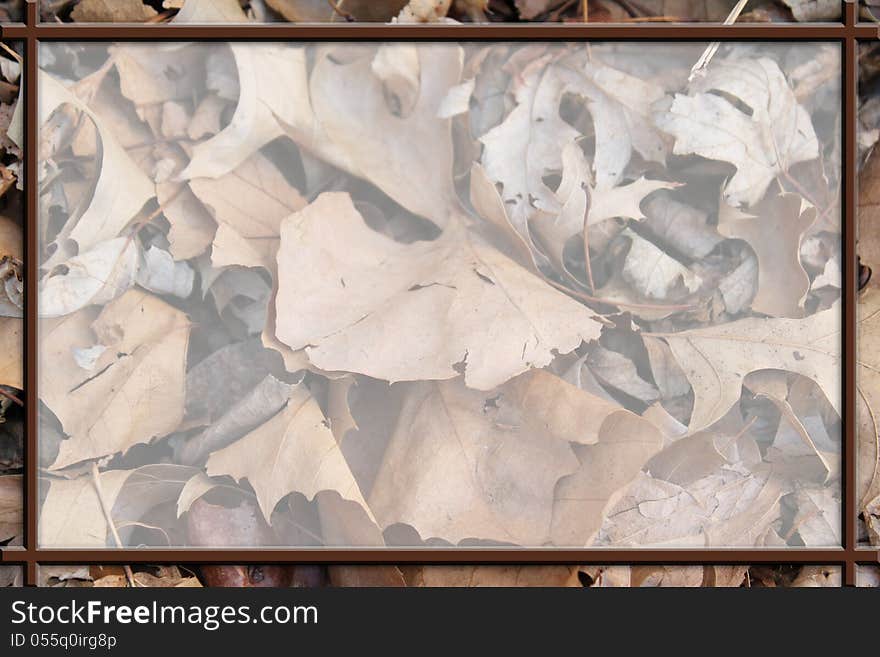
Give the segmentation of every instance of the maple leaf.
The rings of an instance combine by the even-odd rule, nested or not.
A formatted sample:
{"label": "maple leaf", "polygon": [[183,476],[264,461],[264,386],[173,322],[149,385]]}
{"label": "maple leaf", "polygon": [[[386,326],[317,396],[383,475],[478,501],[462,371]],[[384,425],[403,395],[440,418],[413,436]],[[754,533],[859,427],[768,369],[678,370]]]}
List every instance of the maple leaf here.
{"label": "maple leaf", "polygon": [[[723,193],[724,200],[731,205],[753,205],[761,199],[772,181],[780,174],[787,173],[793,164],[818,158],[818,142],[809,114],[797,101],[784,75],[774,60],[763,58],[730,59],[713,64],[709,74],[695,82],[692,95],[676,94],[670,110],[656,114],[657,124],[676,138],[674,149],[675,154],[695,154],[732,163],[738,169],[725,187]],[[732,102],[729,96],[746,106],[745,110]]]}

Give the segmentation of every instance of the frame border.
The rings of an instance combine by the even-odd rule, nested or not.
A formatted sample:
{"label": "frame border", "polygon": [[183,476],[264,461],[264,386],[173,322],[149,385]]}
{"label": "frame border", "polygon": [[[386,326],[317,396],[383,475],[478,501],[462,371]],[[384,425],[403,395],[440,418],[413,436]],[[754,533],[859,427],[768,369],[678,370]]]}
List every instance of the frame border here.
{"label": "frame border", "polygon": [[[848,0],[843,3],[843,23],[732,24],[564,24],[396,25],[386,24],[152,25],[41,24],[36,0],[27,0],[26,22],[0,25],[0,38],[25,43],[25,224],[24,228],[26,264],[24,381],[25,385],[25,521],[23,547],[0,548],[0,563],[25,566],[25,584],[35,586],[39,564],[169,563],[190,564],[586,564],[810,564],[842,567],[844,586],[856,585],[856,566],[880,563],[880,550],[858,546],[856,366],[857,294],[857,132],[858,43],[879,38],[878,26],[858,22],[858,3]],[[140,549],[136,548],[83,550],[41,549],[38,545],[38,472],[37,317],[38,235],[38,65],[37,51],[40,41],[70,41],[402,41],[759,41],[833,41],[842,45],[843,174],[842,185],[844,283],[843,298],[843,478],[842,547],[822,549],[728,549],[485,548],[345,549],[314,548],[186,549]]]}

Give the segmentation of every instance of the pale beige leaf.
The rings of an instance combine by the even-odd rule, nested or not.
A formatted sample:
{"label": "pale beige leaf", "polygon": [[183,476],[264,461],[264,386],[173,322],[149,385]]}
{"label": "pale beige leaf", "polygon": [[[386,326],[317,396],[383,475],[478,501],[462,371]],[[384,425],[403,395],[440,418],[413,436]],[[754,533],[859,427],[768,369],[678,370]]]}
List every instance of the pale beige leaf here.
{"label": "pale beige leaf", "polygon": [[456,543],[469,538],[479,538],[539,547],[549,541],[555,485],[560,478],[577,470],[578,462],[567,441],[539,427],[510,422],[504,415],[507,405],[503,389],[496,408],[487,405],[488,394],[468,389],[459,381],[435,383],[425,382],[410,384],[404,405],[369,497],[369,504],[382,528],[395,523],[409,523],[425,539],[435,537]]}
{"label": "pale beige leaf", "polygon": [[584,96],[594,125],[596,140],[592,168],[595,179],[595,187],[599,190],[608,190],[619,185],[634,150],[646,160],[661,163],[665,162],[666,146],[663,136],[651,119],[652,106],[664,97],[665,93],[662,87],[654,82],[637,77],[592,60],[586,62],[573,58],[573,65],[562,73],[569,82],[568,91]]}
{"label": "pale beige leaf", "polygon": [[486,391],[529,369],[547,365],[556,353],[565,353],[598,336],[600,326],[591,311],[557,291],[455,223],[436,241],[401,245],[369,229],[346,194],[328,193],[284,221],[278,258],[277,337],[294,350],[305,348],[311,363],[324,370],[356,372],[391,381],[454,378],[463,363],[467,385]]}
{"label": "pale beige leaf", "polygon": [[193,44],[167,43],[125,43],[113,45],[109,49],[111,59],[119,75],[119,89],[123,96],[133,102],[137,108],[173,101],[188,101],[192,99],[192,90],[203,82],[204,72],[203,53]]}
{"label": "pale beige leaf", "polygon": [[[90,476],[83,476],[72,480],[54,480],[50,482],[48,494],[40,509],[39,531],[41,547],[86,547],[101,548],[106,547],[109,528],[95,486]],[[112,508],[121,489],[133,471],[127,470],[108,471],[100,475],[102,490],[106,504]]]}
{"label": "pale beige leaf", "polygon": [[620,409],[606,416],[599,430],[599,441],[594,445],[574,447],[581,465],[576,472],[560,481],[556,489],[551,533],[554,545],[581,548],[593,543],[608,512],[620,499],[648,461],[660,450],[663,440],[661,432],[649,422],[628,411]]}
{"label": "pale beige leaf", "polygon": [[[157,298],[141,291],[131,290],[105,307],[90,326],[91,311],[83,311],[48,324],[41,330],[44,362],[52,362],[53,374],[41,387],[41,398],[58,418],[69,437],[61,443],[58,455],[50,469],[58,469],[82,461],[125,451],[136,444],[149,442],[174,430],[183,418],[186,357],[190,325],[185,315]],[[87,348],[96,342],[107,347],[97,362],[95,375],[80,368],[75,360],[73,347]]]}
{"label": "pale beige leaf", "polygon": [[810,287],[810,280],[800,261],[800,249],[804,234],[816,220],[816,209],[804,203],[800,196],[789,194],[779,196],[755,206],[751,211],[754,217],[720,206],[718,231],[726,237],[745,240],[754,250],[758,259],[758,291],[751,304],[754,311],[777,317],[802,317],[804,313],[803,305]]}
{"label": "pale beige leaf", "polygon": [[674,184],[661,181],[652,181],[642,178],[623,186],[599,188],[593,181],[588,162],[579,145],[572,141],[562,149],[562,178],[555,195],[559,212],[542,213],[534,219],[533,226],[550,258],[559,271],[564,271],[564,251],[566,244],[571,238],[582,234],[587,227],[615,217],[642,219],[644,215],[640,207],[641,202],[655,190],[673,188]]}
{"label": "pale beige leaf", "polygon": [[83,0],[76,4],[70,16],[77,22],[98,22],[131,23],[144,22],[157,15],[156,10],[146,5],[140,0]]}
{"label": "pale beige leaf", "polygon": [[23,496],[24,482],[21,475],[5,475],[0,477],[0,542],[6,544],[13,539],[22,535],[24,518],[24,501]]}
{"label": "pale beige leaf", "polygon": [[880,499],[880,291],[874,281],[860,296],[858,307],[859,316],[858,347],[858,380],[857,399],[859,424],[858,431],[859,466],[857,470],[857,494],[862,508]]}
{"label": "pale beige leaf", "polygon": [[304,49],[275,44],[233,44],[229,45],[234,56],[240,87],[239,101],[230,123],[220,133],[195,146],[190,164],[180,175],[180,179],[203,178],[217,178],[234,170],[263,146],[284,133],[276,117],[290,124],[313,126],[315,121],[310,105]]}
{"label": "pale beige leaf", "polygon": [[639,293],[651,299],[667,300],[676,292],[683,295],[697,291],[702,284],[702,278],[652,243],[638,235],[629,228],[622,233],[630,239],[631,245],[624,262],[622,276]]}
{"label": "pale beige leaf", "polygon": [[[696,154],[708,158],[732,163],[738,170],[726,185],[723,194],[724,200],[731,205],[753,205],[759,201],[776,176],[787,171],[793,164],[818,158],[818,142],[809,114],[797,101],[786,78],[775,61],[767,58],[713,61],[707,76],[697,81],[692,95],[676,94],[670,109],[657,115],[657,124],[676,138],[674,149],[675,154]],[[711,92],[722,92],[739,100],[751,110],[751,115],[744,112],[721,94]]]}
{"label": "pale beige leaf", "polygon": [[471,78],[453,87],[449,90],[441,103],[437,113],[438,118],[450,118],[466,112],[469,110],[471,96],[473,93],[475,85],[475,78]]}
{"label": "pale beige leaf", "polygon": [[60,237],[69,237],[79,245],[80,251],[84,251],[105,240],[115,238],[154,194],[153,184],[131,159],[109,131],[105,130],[101,121],[86,105],[50,75],[41,72],[40,79],[40,119],[44,123],[56,109],[65,104],[71,105],[91,119],[97,129],[100,138],[98,156],[100,168],[91,198],[87,201],[74,225],[66,225]]}
{"label": "pale beige leaf", "polygon": [[103,305],[120,296],[133,286],[136,280],[140,256],[137,243],[133,238],[120,237],[101,242],[92,248],[65,261],[61,273],[44,277],[40,282],[40,316],[49,318],[67,315],[90,305]]}
{"label": "pale beige leaf", "polygon": [[234,170],[217,178],[194,178],[188,182],[192,191],[208,210],[218,225],[214,240],[212,263],[216,268],[234,265],[272,267],[267,263],[274,258],[282,219],[305,206],[306,202],[297,190],[286,181],[281,171],[264,155],[256,153]]}
{"label": "pale beige leaf", "polygon": [[261,426],[228,447],[213,453],[208,459],[207,472],[210,476],[229,475],[239,480],[247,479],[255,491],[262,513],[268,522],[278,501],[291,492],[298,492],[310,499],[323,490],[337,491],[344,498],[355,502],[368,509],[360,490],[342,454],[318,404],[304,385],[293,387],[287,407]]}
{"label": "pale beige leaf", "polygon": [[239,0],[185,0],[183,6],[171,22],[178,23],[207,24],[214,23],[245,23],[249,21],[241,6]]}
{"label": "pale beige leaf", "polygon": [[408,4],[403,8],[397,18],[397,22],[404,23],[420,23],[437,22],[444,19],[451,5],[453,0],[409,0]]}
{"label": "pale beige leaf", "polygon": [[710,328],[696,329],[664,336],[691,383],[695,395],[694,408],[689,427],[691,433],[704,429],[722,417],[740,398],[743,379],[748,373],[761,369],[782,369],[800,374],[815,381],[822,389],[835,411],[840,412],[841,315],[839,305],[802,319],[772,318],[748,318]]}
{"label": "pale beige leaf", "polygon": [[842,502],[838,492],[828,488],[805,488],[798,491],[795,496],[797,511],[792,522],[803,540],[805,545],[811,547],[839,547],[842,541],[841,530],[841,520]]}
{"label": "pale beige leaf", "polygon": [[[402,58],[407,51],[407,43],[381,47],[377,54],[372,47],[351,57],[350,46],[320,52],[310,79],[311,103],[325,133],[336,151],[343,153],[349,172],[367,179],[408,210],[443,227],[459,205],[452,181],[453,158],[450,120],[438,117],[438,111],[448,90],[459,83],[463,64],[463,51],[457,44],[424,44],[416,49],[418,58],[418,95],[407,113],[405,102],[375,73],[373,62],[383,53],[392,58]],[[327,148],[326,144],[316,143],[312,135],[306,135],[317,153],[321,155]],[[297,124],[285,120],[292,128],[292,135],[297,141]],[[411,65],[409,76],[416,75]]]}
{"label": "pale beige leaf", "polygon": [[780,498],[785,491],[778,480],[763,473],[758,476],[739,473],[732,469],[726,468],[690,483],[686,488],[641,474],[610,513],[602,528],[604,536],[603,545],[671,547],[703,547],[710,545],[722,547],[775,545],[782,541],[777,536],[774,540],[774,525],[780,521]]}
{"label": "pale beige leaf", "polygon": [[[49,483],[48,492],[40,510],[39,523],[40,547],[101,549],[113,544],[112,533],[92,476],[88,475],[72,479],[52,479]],[[112,470],[99,474],[103,500],[112,517],[113,522],[125,546],[132,529],[149,510],[161,504],[174,501],[178,497],[183,486],[195,473],[193,468],[169,464],[154,464],[131,470]],[[159,530],[156,545],[167,545],[167,535]]]}
{"label": "pale beige leaf", "polygon": [[19,318],[7,317],[0,317],[0,385],[8,386],[19,389],[23,389],[23,320]]}
{"label": "pale beige leaf", "polygon": [[[342,20],[328,4],[325,0],[267,0],[267,4],[289,21],[298,22],[329,22]],[[397,15],[406,4],[408,0],[346,0],[340,7],[358,22],[367,21],[376,21],[387,22]]]}
{"label": "pale beige leaf", "polygon": [[547,65],[549,54],[529,63],[517,78],[513,91],[516,105],[503,122],[479,138],[484,147],[481,163],[489,179],[502,185],[501,195],[511,223],[515,230],[531,246],[529,222],[535,217],[541,207],[554,208],[557,204],[553,192],[544,181],[544,175],[562,168],[561,156],[564,148],[579,137],[580,133],[561,118],[558,108],[569,83],[560,77],[556,69]]}

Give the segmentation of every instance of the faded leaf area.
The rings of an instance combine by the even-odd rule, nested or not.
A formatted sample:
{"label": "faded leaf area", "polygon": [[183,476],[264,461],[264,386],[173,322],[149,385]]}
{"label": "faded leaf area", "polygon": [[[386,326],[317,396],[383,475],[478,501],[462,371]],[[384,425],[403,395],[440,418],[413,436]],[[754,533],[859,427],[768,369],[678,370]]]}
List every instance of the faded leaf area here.
{"label": "faded leaf area", "polygon": [[839,60],[830,46],[725,45],[704,73],[686,81],[704,46],[405,45],[165,44],[44,46],[41,77],[40,460],[42,469],[41,540],[44,547],[163,546],[623,546],[627,547],[830,546],[840,544],[840,351]]}
{"label": "faded leaf area", "polygon": [[[622,0],[591,0],[587,3],[573,0],[341,0],[166,0],[40,0],[42,20],[50,22],[105,22],[154,24],[168,22],[214,23],[275,22],[389,22],[412,23],[447,22],[553,22],[724,21],[736,0],[643,0],[633,3]],[[827,21],[841,18],[840,3],[835,0],[751,0],[742,15],[741,22]],[[0,0],[0,21],[5,11],[10,20],[22,20],[24,0]]]}

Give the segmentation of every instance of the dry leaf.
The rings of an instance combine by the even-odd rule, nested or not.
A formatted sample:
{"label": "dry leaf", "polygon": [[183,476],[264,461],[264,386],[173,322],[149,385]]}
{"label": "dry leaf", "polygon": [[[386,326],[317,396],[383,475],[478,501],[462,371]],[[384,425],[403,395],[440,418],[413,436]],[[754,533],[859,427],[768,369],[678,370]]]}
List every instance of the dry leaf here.
{"label": "dry leaf", "polygon": [[103,305],[120,296],[135,284],[140,256],[137,242],[130,238],[120,237],[98,243],[95,247],[67,260],[56,275],[49,274],[40,281],[40,316],[50,318],[67,315],[91,305]]}
{"label": "dry leaf", "polygon": [[880,363],[877,358],[880,347],[880,293],[874,283],[860,295],[858,309],[859,314],[858,353],[858,415],[859,421],[858,440],[859,460],[857,493],[860,503],[860,510],[872,505],[877,505],[880,498],[880,424],[878,424],[878,409],[880,409]]}
{"label": "dry leaf", "polygon": [[[76,221],[70,220],[59,236],[59,241],[69,238],[78,244],[81,253],[105,240],[115,238],[154,194],[153,184],[132,161],[126,152],[103,126],[101,120],[81,101],[52,76],[41,72],[40,79],[40,108],[41,122],[45,122],[54,111],[65,104],[73,106],[92,120],[99,134],[98,158],[100,162],[100,170],[90,198],[78,214]],[[57,253],[68,253],[67,249],[61,247]],[[119,186],[119,180],[125,180],[125,185]]]}
{"label": "dry leaf", "polygon": [[[293,22],[327,22],[335,20],[342,20],[328,4],[325,0],[267,0],[267,4],[286,19]],[[352,16],[354,20],[361,22],[377,21],[387,22],[397,15],[406,4],[408,0],[347,0],[340,7],[343,12]]]}
{"label": "dry leaf", "polygon": [[785,194],[759,204],[747,215],[722,204],[719,216],[718,231],[727,237],[745,240],[754,250],[758,259],[758,291],[751,304],[752,310],[775,317],[802,317],[804,313],[804,302],[810,287],[810,280],[800,261],[800,251],[804,234],[816,220],[816,209],[810,206],[799,196],[792,194]]}
{"label": "dry leaf", "polygon": [[[105,548],[112,540],[112,533],[92,476],[82,476],[75,479],[51,479],[46,498],[41,508],[39,533],[41,547],[56,547]],[[194,474],[192,468],[168,464],[144,466],[133,470],[110,470],[99,475],[104,502],[112,514],[112,519],[121,536],[125,537],[146,512],[162,503],[176,500],[184,483]]]}
{"label": "dry leaf", "polygon": [[694,408],[688,431],[693,433],[709,426],[722,417],[740,398],[743,378],[749,373],[761,369],[783,369],[800,374],[815,381],[822,389],[834,409],[840,414],[841,316],[839,306],[835,306],[803,319],[748,318],[710,328],[690,330],[664,336],[691,384],[695,395]]}
{"label": "dry leaf", "polygon": [[76,22],[96,22],[135,23],[144,22],[156,16],[156,10],[146,5],[140,0],[80,0],[73,9],[71,16]]}
{"label": "dry leaf", "polygon": [[598,442],[594,445],[573,447],[581,464],[577,472],[561,480],[556,489],[552,529],[553,544],[560,546],[583,547],[593,544],[605,518],[639,474],[646,463],[658,452],[662,445],[662,435],[651,423],[628,411],[619,410],[608,415],[600,425]]}
{"label": "dry leaf", "polygon": [[[818,158],[818,142],[809,114],[797,101],[784,75],[775,61],[767,58],[714,61],[706,77],[696,81],[693,95],[676,94],[670,110],[657,114],[657,124],[676,138],[674,149],[675,154],[696,154],[708,158],[732,163],[738,170],[724,188],[723,199],[732,206],[754,205],[761,199],[772,181],[779,175],[787,173],[793,164]],[[750,113],[739,108],[723,95],[730,95],[746,106]]]}
{"label": "dry leaf", "polygon": [[343,497],[368,507],[326,421],[320,408],[305,386],[300,385],[292,388],[287,406],[263,425],[228,447],[212,454],[207,462],[207,473],[212,476],[227,474],[239,480],[247,478],[256,493],[262,513],[268,521],[278,501],[291,492],[298,491],[310,499],[323,490],[338,491]]}
{"label": "dry leaf", "polygon": [[512,424],[503,415],[506,407],[504,391],[496,409],[486,404],[492,396],[465,388],[460,381],[410,384],[404,405],[369,497],[369,505],[382,528],[399,522],[409,524],[425,539],[436,537],[456,544],[465,539],[478,538],[537,547],[549,542],[555,487],[558,479],[577,470],[578,462],[568,443],[539,426]]}
{"label": "dry leaf", "polygon": [[698,290],[703,282],[699,276],[652,243],[646,240],[628,228],[623,234],[630,239],[630,249],[625,259],[622,274],[624,279],[639,293],[650,299],[666,300],[678,296],[684,296]]}
{"label": "dry leaf", "polygon": [[23,493],[24,483],[21,475],[5,475],[0,477],[0,540],[4,545],[8,545],[10,541],[22,535],[24,518],[23,514],[24,504]]}
{"label": "dry leaf", "polygon": [[[311,102],[322,129],[337,152],[343,153],[349,171],[370,181],[407,210],[431,220],[442,227],[459,206],[452,182],[453,155],[449,120],[438,117],[438,110],[449,89],[459,83],[463,64],[463,52],[457,44],[426,44],[417,48],[418,73],[410,73],[412,79],[418,76],[418,95],[411,110],[404,114],[405,102],[375,72],[373,62],[389,49],[388,57],[399,59],[407,50],[408,44],[381,45],[377,53],[371,48],[353,57],[347,52],[352,48],[330,49],[320,54],[310,79]],[[295,138],[310,127],[298,125],[281,117],[290,127],[288,133]],[[315,141],[315,151],[321,156],[327,145]],[[353,113],[344,108],[357,107],[358,111]]]}
{"label": "dry leaf", "polygon": [[281,221],[291,213],[303,208],[307,204],[299,192],[286,181],[281,171],[266,157],[257,153],[233,171],[218,178],[196,178],[188,181],[192,191],[208,210],[218,225],[212,250],[212,263],[216,268],[234,265],[271,267],[269,263],[274,257],[277,247]]}
{"label": "dry leaf", "polygon": [[[137,443],[147,443],[176,429],[183,417],[185,364],[190,325],[182,313],[147,293],[132,290],[106,306],[92,323],[93,312],[85,310],[49,323],[42,330],[44,362],[52,362],[53,375],[41,388],[41,398],[58,418],[69,438],[61,443],[60,452],[50,469],[56,470],[81,461],[125,451]],[[75,361],[73,347],[89,348],[95,341],[107,347],[97,362],[93,372],[83,370]]]}
{"label": "dry leaf", "polygon": [[[402,245],[368,229],[346,194],[323,194],[313,204],[283,222],[278,274],[277,337],[294,350],[305,348],[311,363],[324,370],[362,373],[390,381],[454,378],[463,366],[468,386],[488,390],[531,368],[548,365],[554,352],[568,353],[584,341],[598,337],[599,325],[589,310],[554,289],[456,224],[436,241]],[[392,334],[399,338],[392,342],[384,338]]]}
{"label": "dry leaf", "polygon": [[206,24],[213,23],[245,23],[249,21],[241,6],[239,0],[185,0],[183,6],[171,22],[180,23]]}
{"label": "dry leaf", "polygon": [[23,389],[23,370],[21,353],[23,353],[23,320],[16,318],[0,317],[0,385]]}

